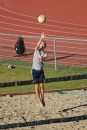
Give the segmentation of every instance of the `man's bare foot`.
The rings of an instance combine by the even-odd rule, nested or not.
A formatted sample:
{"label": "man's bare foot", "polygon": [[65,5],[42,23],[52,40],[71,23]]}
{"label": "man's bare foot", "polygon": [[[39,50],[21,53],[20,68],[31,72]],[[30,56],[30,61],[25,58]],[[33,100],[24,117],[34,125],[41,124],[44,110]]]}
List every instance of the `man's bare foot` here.
{"label": "man's bare foot", "polygon": [[45,102],[42,98],[42,102],[41,100],[43,107],[45,107]]}

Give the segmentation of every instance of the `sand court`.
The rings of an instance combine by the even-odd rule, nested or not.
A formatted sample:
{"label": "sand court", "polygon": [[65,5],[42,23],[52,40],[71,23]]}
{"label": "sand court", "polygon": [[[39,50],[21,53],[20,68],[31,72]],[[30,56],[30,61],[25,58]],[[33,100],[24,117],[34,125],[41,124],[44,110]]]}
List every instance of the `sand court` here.
{"label": "sand court", "polygon": [[[1,126],[2,124],[5,128],[6,125],[7,129],[22,130],[30,130],[32,129],[39,130],[43,129],[48,130],[49,127],[50,129],[51,130],[58,130],[56,129],[63,130],[74,130],[72,129],[79,130],[86,130],[87,126],[87,91],[85,91],[77,90],[79,91],[63,92],[63,94],[55,93],[46,93],[45,95],[46,107],[41,107],[39,103],[35,100],[35,95],[33,94],[29,95],[25,95],[10,97],[8,96],[4,97],[0,97],[0,128],[2,128]],[[34,124],[36,120],[36,125],[32,126],[34,125],[28,126],[30,122],[34,122]],[[21,127],[21,124],[19,123],[24,123],[22,124],[26,126],[25,127]],[[58,123],[53,123],[53,118],[55,122],[56,120],[57,122]],[[10,128],[8,128],[9,124],[11,124]],[[48,121],[48,124],[45,123]],[[69,120],[70,118],[71,120],[70,122]],[[14,124],[16,124],[15,127],[14,126]],[[67,120],[66,122],[63,121]],[[62,120],[57,120],[60,119]],[[18,128],[17,126],[18,123]],[[14,128],[12,128],[13,126]],[[79,119],[81,120],[78,120]],[[38,124],[40,125],[37,125]]]}

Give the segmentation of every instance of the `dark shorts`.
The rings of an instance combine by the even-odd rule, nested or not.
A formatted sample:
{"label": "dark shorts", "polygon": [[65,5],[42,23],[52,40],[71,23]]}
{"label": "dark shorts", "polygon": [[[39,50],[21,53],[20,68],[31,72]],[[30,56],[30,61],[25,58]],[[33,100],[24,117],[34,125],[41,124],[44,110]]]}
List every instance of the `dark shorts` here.
{"label": "dark shorts", "polygon": [[37,71],[39,70],[32,69],[32,74],[33,82],[36,83],[44,83],[45,78],[44,73],[44,71],[43,70]]}

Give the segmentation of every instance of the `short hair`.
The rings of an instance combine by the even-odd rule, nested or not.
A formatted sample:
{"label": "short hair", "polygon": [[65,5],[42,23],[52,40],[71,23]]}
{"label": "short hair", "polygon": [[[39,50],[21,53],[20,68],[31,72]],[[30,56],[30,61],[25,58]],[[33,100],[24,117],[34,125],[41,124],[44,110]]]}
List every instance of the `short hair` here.
{"label": "short hair", "polygon": [[41,43],[44,43],[44,47],[46,47],[46,41],[42,41]]}

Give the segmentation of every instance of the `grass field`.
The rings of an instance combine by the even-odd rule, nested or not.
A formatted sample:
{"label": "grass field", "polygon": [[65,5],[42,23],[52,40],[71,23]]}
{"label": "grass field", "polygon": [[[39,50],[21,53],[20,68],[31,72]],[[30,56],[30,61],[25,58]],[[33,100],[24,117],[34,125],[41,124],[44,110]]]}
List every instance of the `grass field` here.
{"label": "grass field", "polygon": [[[5,82],[20,81],[27,80],[31,80],[32,78],[31,71],[32,63],[28,61],[13,60],[1,59],[0,60],[0,83]],[[83,74],[87,74],[87,67],[71,66],[69,66],[59,65],[58,64],[56,72],[54,69],[54,65],[46,64],[45,62],[44,69],[46,78],[60,77],[65,76],[74,75]],[[60,82],[46,83],[45,86],[45,90],[51,89],[55,89],[70,88],[74,88],[87,86],[87,80],[85,79],[83,80],[67,81]],[[13,92],[21,92],[34,91],[34,85],[26,85],[24,86],[9,87],[5,88],[0,88],[0,93]],[[8,67],[7,66],[10,64],[12,65],[16,68],[10,70],[6,68]]]}

